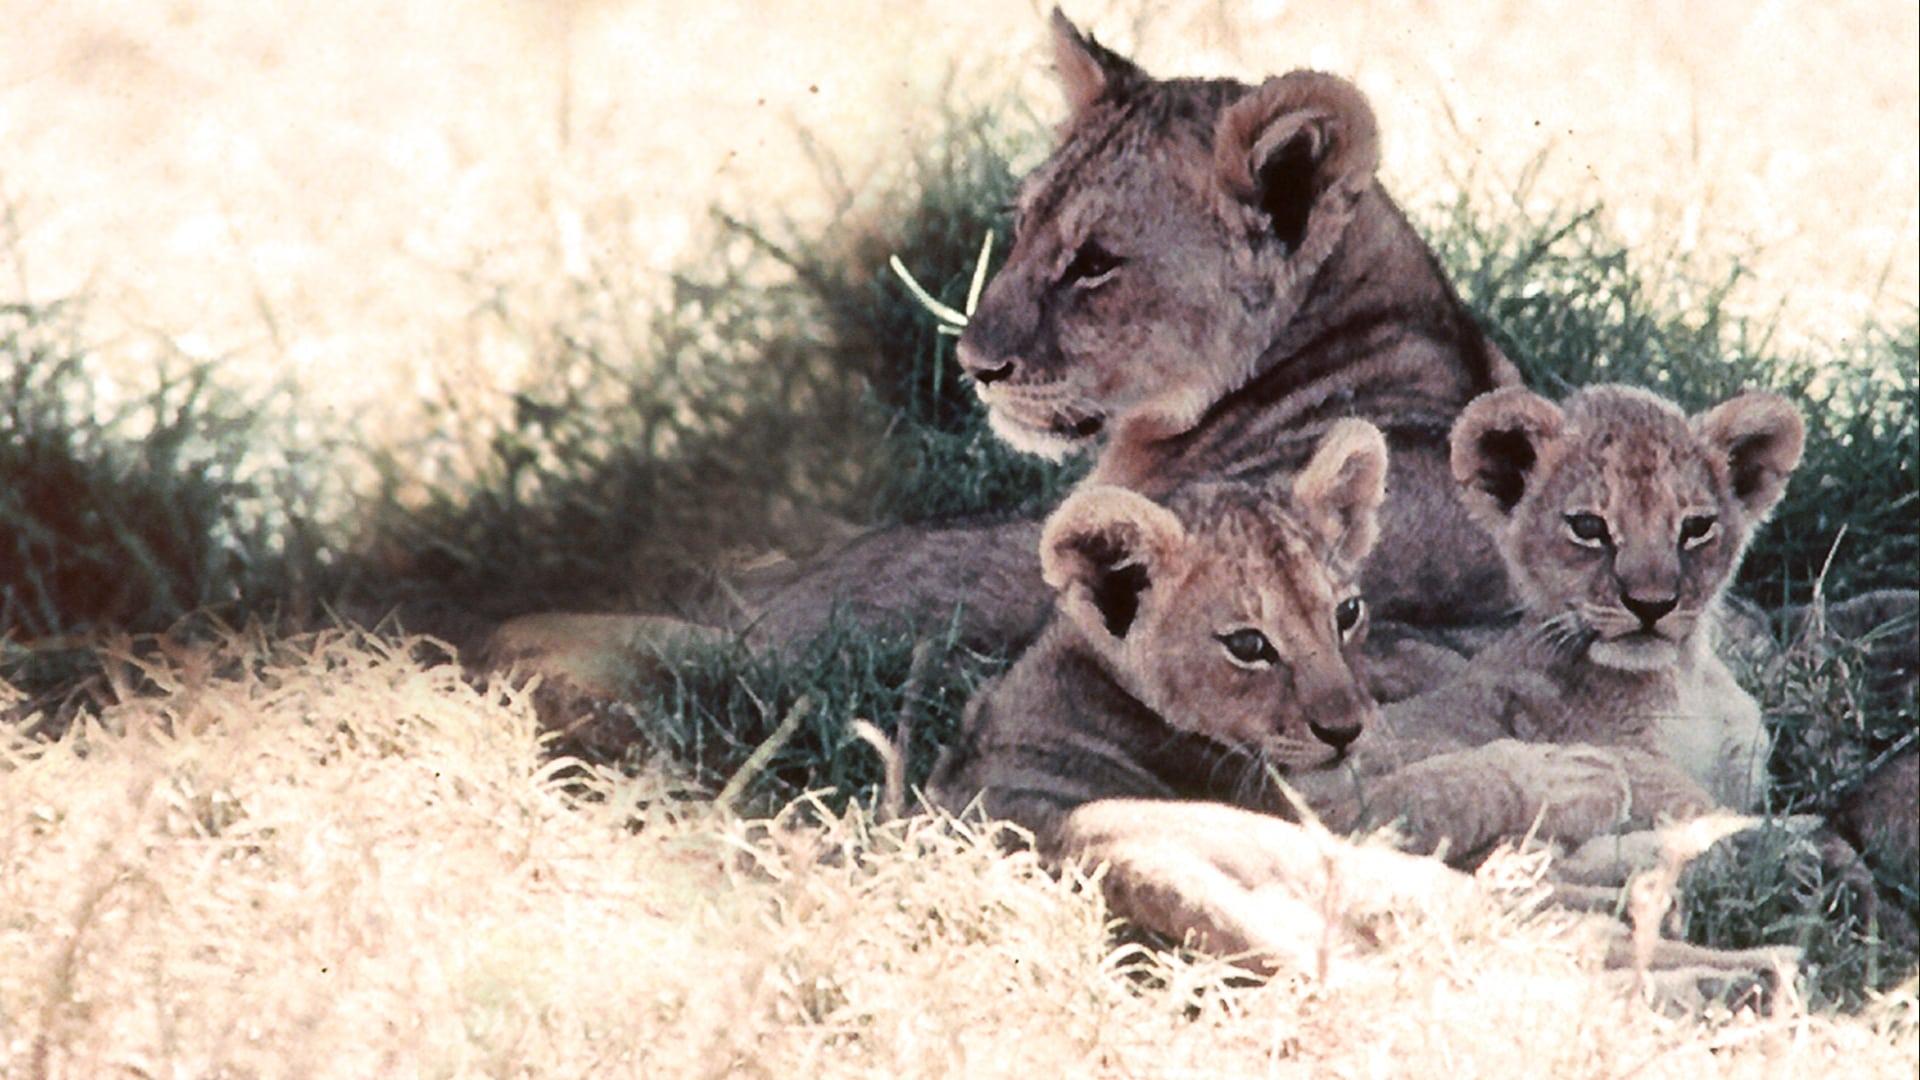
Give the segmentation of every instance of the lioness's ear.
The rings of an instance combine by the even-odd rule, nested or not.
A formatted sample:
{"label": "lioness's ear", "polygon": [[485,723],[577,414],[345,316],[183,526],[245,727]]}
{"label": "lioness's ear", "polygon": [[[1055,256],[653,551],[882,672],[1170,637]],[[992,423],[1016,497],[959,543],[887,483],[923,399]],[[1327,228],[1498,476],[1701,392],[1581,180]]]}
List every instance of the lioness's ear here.
{"label": "lioness's ear", "polygon": [[1134,83],[1147,80],[1145,73],[1130,61],[1102,46],[1089,35],[1083,34],[1056,5],[1052,13],[1051,22],[1054,40],[1055,65],[1071,115],[1077,116],[1109,92],[1117,92]]}
{"label": "lioness's ear", "polygon": [[1077,492],[1066,500],[1046,522],[1040,547],[1044,580],[1059,593],[1064,610],[1089,634],[1104,633],[1124,639],[1138,614],[1141,593],[1166,572],[1184,544],[1186,534],[1178,519],[1167,509],[1132,491],[1098,484]]}
{"label": "lioness's ear", "polygon": [[1798,465],[1804,448],[1804,423],[1797,409],[1782,396],[1761,391],[1737,396],[1692,419],[1693,428],[1725,465],[1730,491],[1756,523],[1768,513],[1783,494],[1789,476]]}
{"label": "lioness's ear", "polygon": [[1498,528],[1524,495],[1544,450],[1561,435],[1565,417],[1559,406],[1521,387],[1510,387],[1479,396],[1468,405],[1453,426],[1450,439],[1451,472],[1462,488],[1462,497],[1470,513],[1486,528]]}
{"label": "lioness's ear", "polygon": [[1293,497],[1310,527],[1325,540],[1336,562],[1355,568],[1369,555],[1378,537],[1377,512],[1384,498],[1388,458],[1386,443],[1378,428],[1359,419],[1344,419],[1335,424],[1322,439],[1311,460],[1293,481]]}
{"label": "lioness's ear", "polygon": [[1355,198],[1371,181],[1378,164],[1378,138],[1374,113],[1359,90],[1341,78],[1317,72],[1297,71],[1269,80],[1225,109],[1216,124],[1214,141],[1215,167],[1223,187],[1232,197],[1261,209],[1289,254],[1305,244],[1314,220],[1341,200]]}

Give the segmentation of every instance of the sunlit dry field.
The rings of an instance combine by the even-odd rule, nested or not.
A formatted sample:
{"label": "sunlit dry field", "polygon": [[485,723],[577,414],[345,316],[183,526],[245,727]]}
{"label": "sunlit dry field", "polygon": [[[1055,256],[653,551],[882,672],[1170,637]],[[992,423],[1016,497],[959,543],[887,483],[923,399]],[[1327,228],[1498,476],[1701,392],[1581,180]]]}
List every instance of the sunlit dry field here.
{"label": "sunlit dry field", "polygon": [[[1328,895],[1327,910],[1368,926],[1378,946],[1332,956],[1325,970],[1252,986],[1216,962],[1120,943],[1095,892],[931,820],[879,824],[864,810],[747,823],[684,791],[671,766],[631,775],[555,761],[522,693],[470,684],[438,649],[341,632],[281,640],[251,637],[110,662],[87,721],[55,744],[34,737],[44,716],[0,729],[0,1076],[46,1076],[1121,1075],[1912,1076],[1920,1064],[1915,983],[1844,1016],[1811,1011],[1789,990],[1755,1012],[1664,1013],[1610,975],[1564,917],[1536,909],[1538,864],[1517,856],[1485,871],[1486,903],[1442,918],[1384,917],[1356,897]],[[1045,70],[1044,8],[999,0],[964,5],[383,2],[281,4],[0,0],[0,301],[82,296],[92,351],[131,381],[165,353],[222,359],[222,371],[300,387],[298,422],[351,442],[404,441],[451,389],[484,411],[543,376],[524,330],[590,280],[642,307],[706,249],[714,202],[805,221],[860,204],[866,177],[929,127],[940,102],[1021,100],[1042,127],[1060,107]],[[1612,230],[1632,244],[1750,273],[1736,301],[1792,341],[1835,343],[1871,320],[1911,318],[1920,292],[1920,12],[1907,3],[1312,3],[1073,5],[1070,14],[1156,73],[1259,75],[1309,65],[1354,77],[1381,113],[1388,187],[1417,212],[1467,193],[1546,206],[1603,196]]]}
{"label": "sunlit dry field", "polygon": [[671,780],[571,769],[544,754],[525,698],[470,686],[439,656],[335,634],[274,644],[238,641],[146,668],[164,690],[111,703],[89,729],[50,749],[5,735],[0,804],[0,1074],[11,1077],[927,1075],[1768,1076],[1912,1074],[1917,1017],[1911,987],[1846,1018],[1808,1015],[1790,995],[1757,1012],[1671,1015],[1644,1004],[1620,977],[1595,974],[1596,950],[1561,916],[1535,909],[1537,864],[1518,859],[1483,870],[1487,901],[1438,916],[1388,912],[1335,888],[1323,903],[1377,945],[1330,950],[1322,971],[1253,986],[1219,962],[1113,944],[1095,894],[925,818],[878,827],[861,811],[811,824],[743,824],[699,802],[674,803]]}

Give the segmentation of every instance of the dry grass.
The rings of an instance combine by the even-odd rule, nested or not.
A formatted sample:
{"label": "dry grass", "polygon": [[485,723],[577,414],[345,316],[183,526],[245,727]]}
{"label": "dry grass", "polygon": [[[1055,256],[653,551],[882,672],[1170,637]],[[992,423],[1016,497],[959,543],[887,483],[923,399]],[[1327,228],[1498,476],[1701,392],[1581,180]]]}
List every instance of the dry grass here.
{"label": "dry grass", "polygon": [[[1622,983],[1591,975],[1592,949],[1561,916],[1529,911],[1537,867],[1516,856],[1483,873],[1487,902],[1430,920],[1376,920],[1378,944],[1337,954],[1326,974],[1248,985],[1214,961],[1115,943],[1094,892],[930,818],[880,825],[858,808],[838,817],[801,803],[774,822],[744,822],[678,797],[669,779],[588,772],[548,757],[524,696],[467,684],[433,645],[334,633],[273,642],[244,637],[158,659],[121,659],[98,712],[55,744],[0,731],[0,1076],[994,1075],[1430,1075],[1597,1076],[1806,1075],[1843,1066],[1849,1075],[1913,1075],[1917,1009],[1912,986],[1851,1017],[1809,1016],[1788,998],[1767,1012],[1674,1017],[1645,1006]],[[1331,897],[1328,910],[1365,911],[1365,897]]]}

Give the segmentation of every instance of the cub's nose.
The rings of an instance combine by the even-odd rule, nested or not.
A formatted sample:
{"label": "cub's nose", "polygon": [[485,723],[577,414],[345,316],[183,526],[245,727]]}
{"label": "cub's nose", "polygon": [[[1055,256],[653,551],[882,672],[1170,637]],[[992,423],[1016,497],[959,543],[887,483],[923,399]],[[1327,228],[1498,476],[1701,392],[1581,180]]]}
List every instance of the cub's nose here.
{"label": "cub's nose", "polygon": [[957,350],[957,358],[963,370],[981,384],[986,385],[1005,380],[1013,375],[1017,369],[1017,361],[1009,357],[984,357],[978,349],[963,340]]}
{"label": "cub's nose", "polygon": [[1343,750],[1361,734],[1364,724],[1356,720],[1351,722],[1332,725],[1323,725],[1317,722],[1309,721],[1309,728],[1315,737],[1337,750]]}
{"label": "cub's nose", "polygon": [[1644,628],[1650,629],[1663,617],[1673,611],[1677,605],[1677,596],[1671,595],[1662,597],[1648,598],[1635,597],[1631,593],[1623,592],[1621,598],[1623,604],[1629,612],[1639,618]]}

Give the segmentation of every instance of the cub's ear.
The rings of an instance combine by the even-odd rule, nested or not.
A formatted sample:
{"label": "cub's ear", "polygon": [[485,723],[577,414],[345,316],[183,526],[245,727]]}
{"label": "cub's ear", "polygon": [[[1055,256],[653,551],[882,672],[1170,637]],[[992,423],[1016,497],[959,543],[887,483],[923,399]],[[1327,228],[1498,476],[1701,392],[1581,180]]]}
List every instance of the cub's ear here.
{"label": "cub's ear", "polygon": [[1378,428],[1359,419],[1340,420],[1323,436],[1311,460],[1293,481],[1293,497],[1309,525],[1326,543],[1335,561],[1349,568],[1357,568],[1370,553],[1378,537],[1377,513],[1384,498],[1388,458],[1386,443]]}
{"label": "cub's ear", "polygon": [[1561,435],[1565,416],[1559,406],[1521,387],[1510,387],[1484,394],[1470,402],[1453,426],[1450,439],[1451,469],[1468,510],[1485,528],[1494,529],[1503,523],[1526,492],[1544,451]]}
{"label": "cub's ear", "polygon": [[1804,423],[1797,409],[1781,395],[1756,392],[1739,395],[1693,418],[1692,427],[1724,466],[1729,489],[1754,521],[1762,520],[1783,494],[1788,478],[1800,462],[1805,438]]}
{"label": "cub's ear", "polygon": [[1063,608],[1090,635],[1103,633],[1119,640],[1127,635],[1138,613],[1141,595],[1156,578],[1167,574],[1186,541],[1186,532],[1172,512],[1130,490],[1097,484],[1074,493],[1047,520],[1042,534],[1041,557],[1044,578],[1059,594]]}
{"label": "cub's ear", "polygon": [[[1354,198],[1370,183],[1378,165],[1378,136],[1374,114],[1360,91],[1345,80],[1318,72],[1298,71],[1270,79],[1225,109],[1216,124],[1214,140],[1215,168],[1221,183],[1233,198],[1262,210],[1289,255],[1306,244],[1316,220]],[[1337,236],[1337,222],[1329,223]],[[1332,234],[1323,241],[1331,246]]]}
{"label": "cub's ear", "polygon": [[1059,7],[1054,7],[1051,20],[1056,68],[1071,116],[1077,117],[1102,97],[1148,79],[1144,71],[1125,58],[1104,47],[1074,26]]}

